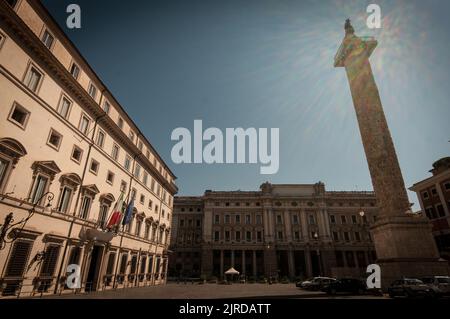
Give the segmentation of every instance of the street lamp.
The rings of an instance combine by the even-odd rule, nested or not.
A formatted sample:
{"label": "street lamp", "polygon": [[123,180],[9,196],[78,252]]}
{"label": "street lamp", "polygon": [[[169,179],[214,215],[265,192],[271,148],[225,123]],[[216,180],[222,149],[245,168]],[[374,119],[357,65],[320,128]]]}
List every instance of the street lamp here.
{"label": "street lamp", "polygon": [[[270,284],[272,283],[271,280],[271,265],[269,255],[269,253],[267,253],[267,265],[269,277],[268,279],[268,283]],[[268,251],[269,249],[270,251],[271,246],[269,242],[266,247]]]}
{"label": "street lamp", "polygon": [[[321,276],[322,270],[321,260],[319,247],[317,246],[316,252],[318,260],[319,272],[319,276]],[[314,232],[313,236],[315,240],[318,240],[319,236],[318,232],[316,232],[318,231]]]}
{"label": "street lamp", "polygon": [[[13,213],[11,212],[5,217],[3,225],[0,232],[0,250],[3,250],[6,246],[7,243],[11,243],[15,241],[18,237],[17,236],[24,228],[29,219],[34,215],[36,207],[41,201],[44,197],[47,197],[47,205],[44,206],[44,209],[49,209],[52,205],[52,201],[54,198],[54,194],[50,191],[41,195],[41,197],[36,200],[33,205],[28,211],[28,216],[19,221],[14,223]],[[12,233],[14,227],[19,226],[20,230],[14,233]],[[10,236],[11,240],[9,242],[5,239]]]}

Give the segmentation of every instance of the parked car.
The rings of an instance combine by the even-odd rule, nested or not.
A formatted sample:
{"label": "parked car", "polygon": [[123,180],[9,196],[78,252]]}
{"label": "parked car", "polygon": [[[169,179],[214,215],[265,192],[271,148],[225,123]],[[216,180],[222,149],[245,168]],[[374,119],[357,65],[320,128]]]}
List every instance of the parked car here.
{"label": "parked car", "polygon": [[328,285],[336,280],[335,278],[325,277],[314,277],[310,279],[309,279],[297,284],[296,286],[303,289],[310,290],[321,290],[328,286]]}
{"label": "parked car", "polygon": [[323,289],[327,294],[334,295],[338,293],[342,293],[353,294],[361,295],[366,293],[367,289],[366,283],[362,280],[353,278],[342,278],[336,280]]}
{"label": "parked car", "polygon": [[429,277],[425,277],[421,279],[423,283],[429,286],[435,293],[437,297],[448,296],[450,296],[450,277],[448,276],[431,276]]}
{"label": "parked car", "polygon": [[423,283],[421,280],[412,278],[406,278],[394,281],[388,289],[388,293],[391,298],[400,297],[398,296],[410,298],[415,297],[435,297],[436,295],[433,289],[429,286]]}

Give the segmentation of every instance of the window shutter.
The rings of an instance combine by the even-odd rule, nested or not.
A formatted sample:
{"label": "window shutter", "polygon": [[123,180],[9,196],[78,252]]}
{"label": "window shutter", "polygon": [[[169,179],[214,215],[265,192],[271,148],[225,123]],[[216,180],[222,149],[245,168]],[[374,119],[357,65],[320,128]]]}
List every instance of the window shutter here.
{"label": "window shutter", "polygon": [[61,246],[51,245],[47,247],[42,267],[40,274],[40,276],[53,276],[58,258],[59,254],[60,247]]}
{"label": "window shutter", "polygon": [[6,272],[5,277],[22,277],[24,273],[30,255],[32,244],[32,242],[28,241],[15,241],[10,257],[7,268]]}

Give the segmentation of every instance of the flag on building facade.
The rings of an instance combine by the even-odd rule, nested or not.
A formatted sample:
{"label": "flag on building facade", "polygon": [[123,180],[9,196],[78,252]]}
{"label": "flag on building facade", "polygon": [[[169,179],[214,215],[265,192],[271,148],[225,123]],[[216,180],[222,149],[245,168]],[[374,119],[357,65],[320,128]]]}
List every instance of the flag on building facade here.
{"label": "flag on building facade", "polygon": [[124,193],[122,192],[114,207],[113,212],[108,223],[106,228],[111,230],[111,229],[119,224],[121,220],[123,212],[123,208],[124,204],[123,199]]}
{"label": "flag on building facade", "polygon": [[134,205],[134,198],[132,198],[128,205],[128,206],[126,210],[124,218],[122,222],[122,225],[126,225],[127,224],[131,221]]}

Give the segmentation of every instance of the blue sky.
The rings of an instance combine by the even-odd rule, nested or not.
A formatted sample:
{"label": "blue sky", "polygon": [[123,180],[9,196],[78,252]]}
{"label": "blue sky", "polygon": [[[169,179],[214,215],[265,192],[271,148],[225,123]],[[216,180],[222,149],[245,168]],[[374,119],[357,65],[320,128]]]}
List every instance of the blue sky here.
{"label": "blue sky", "polygon": [[[46,6],[113,94],[149,139],[176,175],[181,195],[200,195],[207,189],[224,190],[255,190],[266,180],[275,183],[313,183],[323,180],[328,190],[371,190],[372,187],[344,69],[333,67],[333,58],[344,35],[343,25],[346,18],[351,17],[357,35],[375,35],[380,43],[370,59],[407,187],[429,175],[428,171],[435,160],[449,155],[450,120],[450,23],[447,16],[450,9],[450,1],[282,1],[267,0],[223,1],[117,1],[76,1],[82,9],[82,29],[70,30],[65,27],[65,7],[74,1],[44,0]],[[193,119],[202,119],[204,127],[280,128],[280,169],[276,175],[259,175],[259,164],[177,164],[171,162],[170,151],[175,142],[170,139],[171,131],[179,126],[193,130]],[[365,24],[367,6],[370,2],[379,4],[382,10],[382,29],[370,31]],[[419,209],[415,195],[409,192],[415,210]]]}

